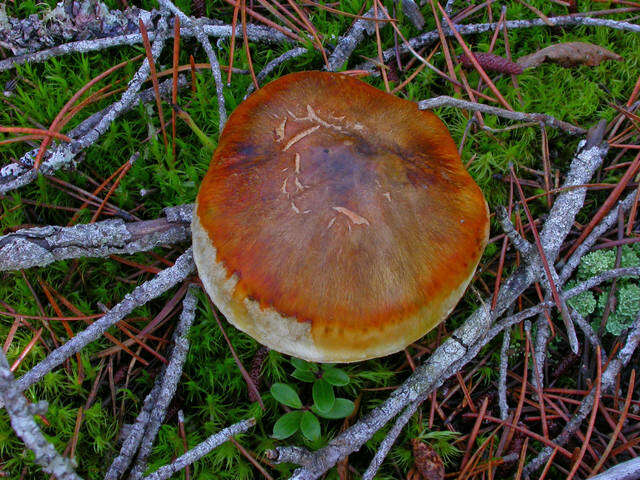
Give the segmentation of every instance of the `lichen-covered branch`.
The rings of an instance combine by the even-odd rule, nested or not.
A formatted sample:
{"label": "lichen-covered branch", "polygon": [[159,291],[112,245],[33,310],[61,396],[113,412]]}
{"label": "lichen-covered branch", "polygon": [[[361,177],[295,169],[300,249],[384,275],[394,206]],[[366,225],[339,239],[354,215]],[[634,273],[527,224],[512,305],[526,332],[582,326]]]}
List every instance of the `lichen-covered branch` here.
{"label": "lichen-covered branch", "polygon": [[106,257],[112,254],[129,254],[149,250],[159,246],[169,245],[190,240],[191,204],[164,209],[165,216],[154,220],[135,222],[125,222],[120,219],[108,220],[91,224],[81,224],[70,227],[49,226],[24,229],[0,237],[0,271],[15,270],[45,266],[56,261],[84,257]]}
{"label": "lichen-covered branch", "polygon": [[512,111],[488,105],[455,98],[448,96],[440,96],[420,101],[418,104],[420,109],[429,110],[445,106],[450,106],[494,115],[516,121],[538,122],[554,128],[560,129],[572,135],[583,135],[586,131],[582,128],[578,127],[545,114],[520,112]]}
{"label": "lichen-covered branch", "polygon": [[[21,64],[41,62],[54,57],[75,53],[83,53],[103,50],[111,47],[142,44],[142,38],[137,28],[138,21],[142,20],[148,31],[151,41],[159,35],[166,40],[171,37],[171,33],[158,30],[156,26],[161,16],[158,10],[147,11],[133,6],[123,11],[107,9],[102,3],[84,0],[82,5],[99,11],[86,15],[64,12],[59,5],[47,20],[31,17],[24,19],[7,18],[4,22],[0,16],[0,45],[13,51],[15,56],[0,60],[0,71],[7,70]],[[247,37],[253,42],[276,43],[291,42],[290,38],[275,29],[261,25],[247,24]],[[220,21],[203,18],[198,20],[204,33],[209,37],[220,38],[229,38],[232,34],[232,25],[223,25]],[[197,33],[188,26],[182,26],[181,31],[181,38],[193,38]],[[242,38],[243,33],[241,29],[236,29],[236,37]]]}
{"label": "lichen-covered branch", "polygon": [[218,101],[219,123],[219,130],[221,133],[226,123],[227,116],[223,91],[222,75],[217,56],[210,42],[207,34],[199,23],[186,15],[169,0],[159,0],[160,6],[177,16],[183,24],[190,28],[194,33],[196,38],[203,48],[209,60],[211,70],[213,75],[216,88],[216,93]]}
{"label": "lichen-covered branch", "polygon": [[180,379],[182,375],[182,369],[188,353],[189,343],[187,336],[195,317],[195,312],[197,301],[195,294],[195,286],[190,286],[183,301],[183,308],[174,335],[173,348],[169,362],[162,374],[162,378],[144,435],[141,441],[135,466],[133,468],[129,478],[134,480],[141,478],[146,468],[147,460],[158,432],[161,426],[170,403],[174,396]]}
{"label": "lichen-covered branch", "polygon": [[[636,33],[640,32],[640,25],[618,20],[567,15],[563,16],[548,17],[544,20],[540,18],[521,20],[510,20],[502,23],[503,28],[510,30],[537,27],[582,25],[589,26],[599,26]],[[408,44],[402,43],[399,47],[399,53],[404,54],[409,53],[411,49],[415,50],[432,44],[439,40],[439,34],[437,30],[432,30],[408,40]],[[472,35],[492,31],[502,26],[497,22],[475,24],[456,24],[456,30],[462,35]],[[386,62],[393,58],[396,53],[396,48],[390,48],[382,52],[383,60]],[[366,62],[356,68],[371,71],[375,70],[375,64],[371,62]],[[442,29],[445,37],[452,37],[454,32],[446,25]]]}
{"label": "lichen-covered branch", "polygon": [[16,384],[3,350],[0,348],[0,399],[6,406],[13,429],[26,445],[34,454],[34,461],[46,472],[61,480],[82,480],[75,472],[69,459],[62,457],[51,443],[45,438],[33,417],[34,413],[20,389]]}
{"label": "lichen-covered branch", "polygon": [[255,420],[253,419],[244,420],[228,427],[215,434],[212,435],[205,440],[170,464],[162,467],[151,474],[143,478],[143,480],[165,480],[171,477],[175,473],[183,469],[209,453],[210,451],[229,440],[233,436],[246,431],[250,428],[255,425]]}

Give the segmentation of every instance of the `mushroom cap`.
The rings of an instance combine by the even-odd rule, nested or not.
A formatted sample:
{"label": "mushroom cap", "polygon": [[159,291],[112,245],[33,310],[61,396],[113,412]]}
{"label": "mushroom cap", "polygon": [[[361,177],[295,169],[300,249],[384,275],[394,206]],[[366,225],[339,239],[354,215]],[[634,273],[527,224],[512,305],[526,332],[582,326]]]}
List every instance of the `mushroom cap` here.
{"label": "mushroom cap", "polygon": [[206,290],[228,321],[266,346],[306,360],[320,362],[354,362],[398,352],[443,321],[457,303],[473,275],[488,238],[488,211],[482,192],[463,167],[454,142],[444,124],[430,111],[419,111],[415,103],[392,96],[347,75],[321,72],[304,72],[287,75],[268,84],[246,99],[230,116],[198,195],[192,227],[195,263]]}

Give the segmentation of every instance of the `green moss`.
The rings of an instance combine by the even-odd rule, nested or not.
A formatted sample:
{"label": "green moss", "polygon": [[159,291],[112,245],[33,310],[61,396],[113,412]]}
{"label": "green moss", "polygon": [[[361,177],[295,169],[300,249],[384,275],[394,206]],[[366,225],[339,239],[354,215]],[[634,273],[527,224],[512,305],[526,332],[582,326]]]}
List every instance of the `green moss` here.
{"label": "green moss", "polygon": [[[137,152],[141,155],[110,198],[111,203],[128,210],[144,205],[135,214],[144,219],[154,218],[166,206],[192,202],[211,157],[183,122],[177,124],[176,159],[163,146],[155,104],[137,106],[119,120],[86,152],[77,170],[57,172],[56,177],[89,191]],[[609,104],[625,102],[634,85],[640,63],[640,37],[600,27],[548,28],[509,31],[511,50],[518,57],[555,42],[579,40],[600,44],[622,55],[624,62],[604,62],[601,66],[568,69],[549,64],[519,76],[519,89],[513,88],[510,78],[496,78],[496,85],[516,110],[546,113],[587,128],[601,118],[612,119],[616,112]],[[99,355],[113,344],[103,337],[86,348],[80,356],[86,376],[80,385],[76,357],[25,392],[30,400],[49,400],[45,432],[61,452],[73,436],[78,409],[84,406],[92,386],[102,367],[122,376],[115,386],[115,417],[108,380],[103,380],[80,428],[76,457],[79,473],[88,479],[101,478],[106,465],[117,451],[120,425],[133,421],[157,373],[158,361],[142,352],[151,365],[144,368],[134,361],[129,383],[124,383],[132,357],[122,352],[114,356],[112,366]],[[190,334],[191,346],[175,402],[185,411],[188,447],[192,447],[224,426],[254,415],[259,422],[249,435],[239,436],[239,441],[258,456],[280,443],[271,438],[272,426],[282,412],[275,401],[265,394],[265,411],[249,401],[247,387],[219,329],[204,295],[200,295],[197,317]],[[32,286],[47,315],[56,315],[38,284],[44,279],[85,314],[100,312],[98,303],[111,307],[150,275],[111,259],[84,259],[54,263],[46,268],[1,274],[0,299],[21,314],[39,316],[40,310],[28,285]],[[112,48],[103,52],[70,55],[0,73],[0,86],[20,75],[16,90],[0,108],[0,124],[19,126],[49,125],[69,97],[103,70],[143,52],[141,46]],[[491,209],[508,201],[508,163],[540,169],[540,131],[538,126],[491,134],[481,130],[470,130],[462,150],[461,158],[486,195]],[[22,203],[23,199],[65,208],[77,208],[82,204],[41,177],[33,184],[0,199],[0,227],[4,233],[26,224],[67,225],[74,212]],[[362,393],[359,415],[382,403],[389,390],[361,391],[396,386],[409,374],[401,354],[344,367],[352,381],[340,394],[353,400]],[[178,102],[211,139],[218,138],[218,118],[214,83],[208,71],[198,73],[197,92],[181,91]],[[192,466],[192,479],[253,478],[256,472],[232,444],[226,444]],[[12,430],[5,412],[0,410],[0,469],[10,472],[11,478],[41,478],[41,473]],[[397,466],[404,474],[411,463],[410,439],[423,433],[425,427],[415,417],[402,434],[379,478],[398,478]],[[617,309],[611,314],[607,328],[611,334],[625,327],[638,309],[638,285],[633,279],[619,281]],[[174,414],[163,424],[149,463],[150,472],[183,452]],[[413,100],[455,93],[450,84],[426,69],[398,95]],[[348,29],[353,19],[312,8],[310,19],[329,44]],[[552,168],[564,171],[577,146],[577,139],[548,128]],[[262,368],[262,391],[276,382],[293,382],[288,358],[270,351]],[[614,266],[615,250],[600,251],[587,255],[577,274],[580,281]],[[248,367],[259,345],[223,321],[224,327],[242,362]],[[292,71],[323,68],[321,56],[310,48],[308,53],[278,68],[268,80]],[[444,108],[437,111],[459,145],[469,119],[458,109]],[[54,7],[56,0],[7,2],[7,14],[23,17]],[[241,102],[251,78],[236,73],[224,93],[229,113]],[[287,45],[256,45],[250,50],[257,70],[288,49]],[[135,310],[129,318],[146,317],[145,323],[131,321],[139,329],[159,313],[175,292],[170,292],[151,304]],[[449,331],[479,305],[472,292],[464,298],[448,322]],[[358,47],[345,70],[378,55],[375,42],[370,38]],[[20,327],[7,354],[12,363],[34,335],[31,329]],[[585,316],[599,312],[593,292],[586,292],[569,303]],[[457,461],[455,438],[428,438],[443,457]],[[48,350],[38,342],[15,373],[21,375],[46,356]],[[207,2],[208,15],[230,22],[234,8],[221,1]],[[385,431],[377,434],[364,453],[352,455],[350,461],[362,472]],[[20,157],[34,146],[23,144],[0,146],[2,164]],[[49,329],[63,342],[68,336],[61,322],[49,322],[42,335],[49,349],[56,347]],[[124,86],[139,65],[132,63],[89,91],[93,91],[119,79]],[[181,64],[186,64],[191,53],[200,61],[206,61],[203,52],[191,39],[182,42]],[[622,266],[640,265],[640,244],[623,247]],[[69,129],[114,100],[114,96],[90,106],[68,124]],[[508,18],[534,18],[533,14],[519,2],[508,3]],[[486,50],[492,35],[488,33],[465,38],[473,50]],[[532,3],[548,15],[566,14],[565,7],[537,0]],[[341,422],[322,422],[323,442],[339,433]],[[128,257],[132,262],[163,267],[153,255],[146,253]],[[361,10],[361,0],[343,0],[336,7],[355,14]],[[485,114],[485,125],[499,130],[513,123]],[[478,371],[479,381],[490,382],[498,360]],[[381,29],[383,48],[395,46],[392,29]],[[243,48],[237,48],[234,61],[237,68],[249,67]],[[0,340],[6,338],[14,318],[1,317]],[[402,17],[398,25],[408,38],[419,32]],[[534,216],[548,211],[544,200],[530,202]],[[229,41],[219,42],[221,63],[228,63]],[[577,221],[588,223],[594,206],[590,202]],[[288,464],[273,469],[274,476],[285,476],[293,470]],[[578,3],[581,11],[606,7],[590,1]],[[499,253],[499,246],[491,244],[484,255],[487,261]],[[604,172],[602,181],[616,182],[620,172]],[[591,192],[588,201],[596,203],[609,193]],[[165,66],[172,62],[168,47],[158,62]],[[176,251],[159,249],[153,253],[175,259]],[[524,340],[513,330],[513,348],[520,348]],[[489,285],[494,285],[491,270],[479,275]],[[134,2],[147,9],[158,6],[153,0]],[[441,53],[432,58],[435,65],[446,70]],[[190,13],[191,0],[180,0],[177,5]],[[436,28],[432,16],[427,13],[425,30]],[[470,85],[478,85],[477,73],[467,72]],[[367,82],[383,89],[381,78],[366,78]],[[87,208],[78,221],[89,222],[92,213]],[[83,321],[70,324],[75,333],[85,328]],[[469,21],[488,21],[484,10]],[[505,54],[503,41],[499,38],[495,53]],[[106,1],[111,8],[122,6],[119,0]],[[124,341],[125,337],[117,328],[109,331]],[[157,333],[160,337],[173,322],[173,318]],[[33,320],[34,329],[45,326],[38,320]],[[435,330],[425,338],[430,341],[437,337]],[[465,8],[466,2],[458,1],[455,8]],[[561,343],[553,343],[562,356]],[[162,342],[150,341],[154,349]]]}

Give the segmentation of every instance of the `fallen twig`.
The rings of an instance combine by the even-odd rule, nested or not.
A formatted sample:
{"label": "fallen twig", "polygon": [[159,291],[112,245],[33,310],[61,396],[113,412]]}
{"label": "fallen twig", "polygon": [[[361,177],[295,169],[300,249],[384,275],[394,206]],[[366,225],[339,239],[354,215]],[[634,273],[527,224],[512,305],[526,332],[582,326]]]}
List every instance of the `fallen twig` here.
{"label": "fallen twig", "polygon": [[[590,26],[602,26],[614,29],[635,32],[640,32],[640,25],[624,21],[567,15],[565,16],[547,17],[552,26],[585,25]],[[439,40],[439,35],[437,29],[423,34],[408,40],[408,44],[400,44],[399,53],[404,54],[409,53],[411,49],[418,49],[430,45]],[[478,34],[494,30],[502,25],[498,22],[475,24],[456,24],[456,31],[462,35]],[[521,20],[511,20],[503,23],[502,27],[511,30],[525,28],[549,26],[541,18]],[[396,55],[396,48],[390,48],[382,52],[383,59],[386,63]],[[366,62],[356,68],[369,71],[376,70],[373,62]],[[452,30],[446,26],[443,30],[444,35],[448,37],[454,36]]]}
{"label": "fallen twig", "polygon": [[468,110],[491,114],[512,120],[519,121],[534,121],[555,128],[560,129],[572,135],[583,135],[586,130],[555,118],[546,114],[534,113],[516,112],[496,107],[446,96],[439,96],[418,102],[419,108],[424,110],[438,108],[444,106],[451,106]]}
{"label": "fallen twig", "polygon": [[189,347],[188,333],[195,316],[195,310],[197,303],[197,299],[195,295],[195,287],[191,286],[188,291],[183,301],[183,309],[174,334],[174,347],[168,364],[164,370],[160,387],[155,397],[155,401],[144,435],[141,440],[137,459],[130,475],[130,479],[138,479],[142,477],[146,468],[148,456],[150,453],[157,434],[164,419],[168,407],[175,394]]}
{"label": "fallen twig", "polygon": [[384,19],[383,12],[381,12],[376,16],[374,8],[372,6],[367,12],[363,14],[363,18],[357,19],[347,33],[339,38],[338,43],[328,59],[328,65],[327,70],[331,71],[335,71],[341,68],[350,57],[353,52],[358,45],[364,38],[365,34],[372,35],[375,30],[375,23],[367,18],[376,19]]}
{"label": "fallen twig", "polygon": [[26,445],[34,454],[34,460],[45,472],[63,480],[82,480],[75,472],[69,459],[62,457],[51,443],[45,438],[33,417],[36,410],[42,410],[42,405],[29,405],[22,393],[13,376],[3,350],[0,348],[0,399],[5,405],[10,418],[13,429]]}
{"label": "fallen twig", "polygon": [[621,463],[597,475],[589,478],[591,480],[635,480],[639,478],[640,474],[640,457],[638,457]]}
{"label": "fallen twig", "polygon": [[216,87],[216,93],[218,101],[219,123],[219,131],[221,133],[226,123],[227,116],[223,91],[222,76],[218,60],[209,40],[208,36],[201,25],[189,17],[176,7],[171,0],[159,0],[160,6],[170,11],[177,16],[184,25],[191,28],[195,35],[198,41],[202,46],[209,60]]}
{"label": "fallen twig", "polygon": [[[7,70],[26,63],[35,63],[45,61],[52,58],[73,53],[83,53],[102,50],[116,46],[135,45],[143,43],[141,33],[130,33],[128,34],[71,42],[41,50],[0,60],[0,71]],[[278,43],[291,42],[290,38],[272,28],[262,25],[248,24],[247,29],[247,37],[253,42]],[[232,26],[207,23],[207,19],[200,19],[203,32],[208,36],[216,38],[230,38],[232,34]],[[155,40],[157,36],[164,40],[171,38],[171,34],[167,32],[162,32],[156,29],[148,31],[150,40]],[[181,38],[192,38],[196,36],[196,32],[184,25],[181,29]],[[243,37],[243,31],[236,31],[235,35],[238,39]]]}
{"label": "fallen twig", "polygon": [[255,420],[253,419],[244,420],[228,427],[215,434],[212,435],[195,447],[176,459],[173,463],[162,467],[151,474],[143,478],[143,480],[164,480],[169,478],[175,473],[198,460],[223,443],[233,436],[246,431],[250,428],[255,425]]}
{"label": "fallen twig", "polygon": [[165,208],[165,216],[154,220],[135,222],[125,222],[120,219],[108,220],[91,224],[82,224],[70,227],[51,226],[23,229],[0,237],[0,271],[21,269],[45,266],[56,261],[85,257],[107,257],[112,254],[133,253],[150,250],[158,246],[169,245],[190,240],[190,226],[192,205]]}

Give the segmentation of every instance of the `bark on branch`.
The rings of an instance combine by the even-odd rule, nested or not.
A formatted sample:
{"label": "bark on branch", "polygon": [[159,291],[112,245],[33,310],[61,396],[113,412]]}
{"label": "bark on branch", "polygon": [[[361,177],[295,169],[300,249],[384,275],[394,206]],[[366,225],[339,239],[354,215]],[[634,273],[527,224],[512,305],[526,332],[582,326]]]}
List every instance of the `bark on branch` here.
{"label": "bark on branch", "polygon": [[50,226],[24,229],[0,237],[0,271],[17,270],[34,267],[43,267],[56,261],[84,257],[106,257],[112,254],[130,254],[143,251],[147,251],[159,246],[171,245],[189,240],[192,205],[188,204],[164,209],[165,216],[152,220],[136,222],[125,222],[120,219],[108,220],[91,224],[81,224],[69,227]]}

